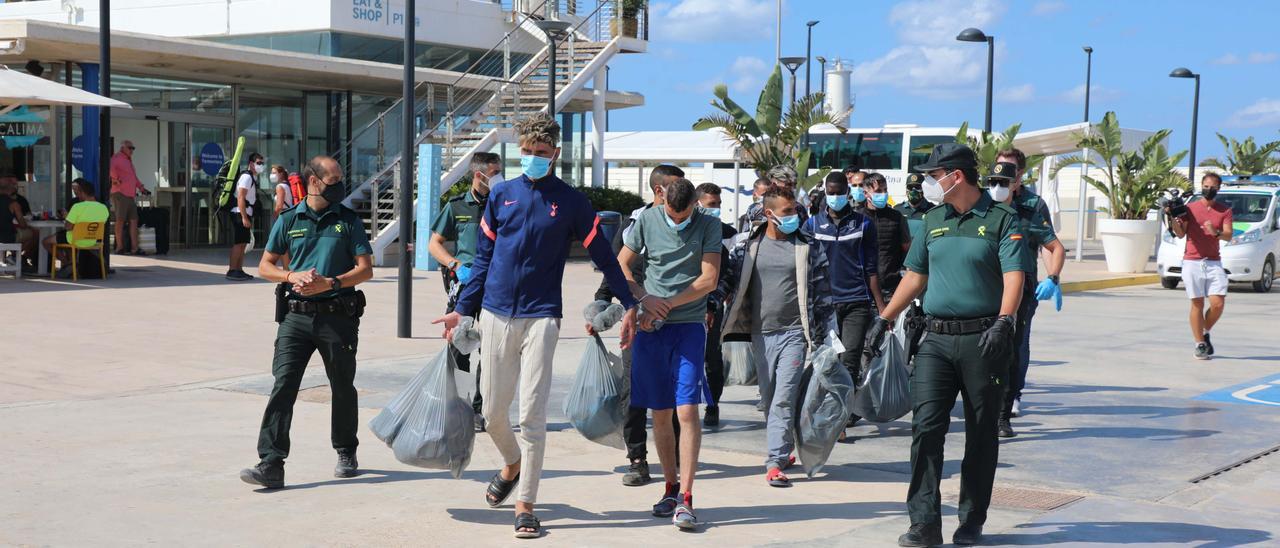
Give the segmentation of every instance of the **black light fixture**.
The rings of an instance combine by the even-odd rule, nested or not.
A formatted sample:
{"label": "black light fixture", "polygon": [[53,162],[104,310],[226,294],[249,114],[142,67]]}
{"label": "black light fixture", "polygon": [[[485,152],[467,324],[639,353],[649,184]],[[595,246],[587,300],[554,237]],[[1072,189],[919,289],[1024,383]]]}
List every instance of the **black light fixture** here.
{"label": "black light fixture", "polygon": [[547,20],[541,20],[533,23],[545,33],[549,49],[548,66],[548,114],[554,117],[556,113],[555,102],[556,93],[555,91],[557,42],[570,29],[571,23],[565,21]]}
{"label": "black light fixture", "polygon": [[1091,75],[1091,59],[1093,48],[1089,46],[1084,46],[1083,50],[1087,55],[1087,62],[1086,79],[1084,113],[1084,121],[1087,122],[1090,120],[1090,111]]}
{"label": "black light fixture", "polygon": [[807,29],[806,62],[806,79],[805,94],[806,96],[810,94],[810,88],[811,62],[808,62],[811,58],[812,39],[813,27],[821,22],[817,20],[813,20],[806,23]]}
{"label": "black light fixture", "polygon": [[1169,76],[1175,78],[1193,78],[1195,81],[1195,87],[1193,105],[1193,112],[1190,143],[1189,157],[1188,178],[1194,186],[1195,182],[1194,173],[1196,153],[1196,143],[1198,119],[1198,110],[1200,83],[1200,75],[1191,71],[1184,67],[1179,67],[1170,72]]}
{"label": "black light fixture", "polygon": [[25,66],[25,70],[30,74],[37,77],[41,77],[45,69],[42,65],[38,60],[32,59],[27,62]]}
{"label": "black light fixture", "polygon": [[827,59],[823,56],[818,56],[814,58],[820,63],[820,88],[821,92],[825,95],[825,66]]}
{"label": "black light fixture", "polygon": [[992,112],[993,80],[994,40],[994,36],[988,35],[978,29],[970,27],[963,30],[956,37],[957,41],[970,42],[986,42],[988,46],[987,84],[986,89],[986,107],[984,125],[984,131],[988,133],[992,132],[992,124],[991,120]]}
{"label": "black light fixture", "polygon": [[779,60],[789,71],[791,75],[790,104],[795,102],[796,88],[796,72],[799,67],[805,64],[805,57],[790,56],[788,57],[781,57]]}

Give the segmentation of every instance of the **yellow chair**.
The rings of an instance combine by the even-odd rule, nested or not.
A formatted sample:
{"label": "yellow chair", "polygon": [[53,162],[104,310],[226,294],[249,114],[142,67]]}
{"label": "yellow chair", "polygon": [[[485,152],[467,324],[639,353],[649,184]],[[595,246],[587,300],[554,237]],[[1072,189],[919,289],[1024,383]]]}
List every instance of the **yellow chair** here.
{"label": "yellow chair", "polygon": [[72,230],[69,234],[71,241],[76,242],[84,240],[94,240],[96,244],[86,247],[82,247],[63,242],[55,242],[50,263],[50,278],[54,277],[57,271],[58,255],[59,250],[68,250],[71,258],[72,279],[78,281],[78,266],[77,261],[79,250],[92,250],[97,252],[100,263],[100,271],[105,279],[106,270],[105,266],[104,231],[105,223],[97,222],[83,222],[74,224]]}

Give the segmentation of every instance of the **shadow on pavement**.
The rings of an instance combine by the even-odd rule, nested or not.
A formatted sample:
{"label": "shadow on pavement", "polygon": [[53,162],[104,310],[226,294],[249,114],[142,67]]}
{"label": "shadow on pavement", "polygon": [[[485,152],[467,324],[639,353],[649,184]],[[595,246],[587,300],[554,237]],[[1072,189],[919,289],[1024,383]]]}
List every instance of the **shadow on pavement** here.
{"label": "shadow on pavement", "polygon": [[1035,383],[1027,385],[1023,394],[1067,394],[1109,392],[1155,392],[1168,391],[1167,387],[1143,386],[1117,386],[1095,385],[1064,385]]}
{"label": "shadow on pavement", "polygon": [[1027,407],[1028,415],[1045,415],[1060,416],[1083,415],[1142,415],[1142,419],[1157,419],[1216,412],[1221,409],[1200,406],[1184,407],[1149,406],[1135,405],[1076,406],[1063,405],[1054,402],[1037,402],[1032,406]]}
{"label": "shadow on pavement", "polygon": [[[906,514],[904,506],[900,501],[833,503],[827,504],[759,505],[732,507],[695,507],[701,527],[698,531],[705,531],[710,528],[759,523],[788,523],[827,519],[871,518]],[[649,509],[594,512],[563,504],[536,505],[535,511],[550,536],[557,529],[583,529],[649,527],[672,527],[670,518],[653,517]],[[510,506],[495,509],[453,508],[447,509],[453,519],[470,523],[514,526],[514,517]],[[555,523],[562,520],[571,520],[579,523]]]}
{"label": "shadow on pavement", "polygon": [[1272,535],[1265,531],[1250,529],[1216,527],[1207,525],[1163,522],[1082,522],[1078,523],[1040,523],[1020,524],[1017,528],[1041,528],[1056,527],[1057,530],[1040,533],[1009,533],[985,535],[984,544],[1038,545],[1071,543],[1146,544],[1177,544],[1182,545],[1196,543],[1200,548],[1235,546],[1264,542],[1272,539]]}
{"label": "shadow on pavement", "polygon": [[1160,428],[1111,427],[1084,427],[1080,428],[1030,428],[1022,431],[1018,437],[1002,439],[1002,444],[1030,441],[1044,441],[1091,438],[1118,439],[1147,439],[1155,441],[1171,441],[1207,437],[1222,433],[1216,430],[1190,429],[1185,430]]}

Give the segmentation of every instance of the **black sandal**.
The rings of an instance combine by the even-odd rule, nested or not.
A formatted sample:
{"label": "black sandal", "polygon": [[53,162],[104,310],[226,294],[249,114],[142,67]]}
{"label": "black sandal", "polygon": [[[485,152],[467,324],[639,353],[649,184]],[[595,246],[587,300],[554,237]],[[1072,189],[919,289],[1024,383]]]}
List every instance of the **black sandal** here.
{"label": "black sandal", "polygon": [[[537,517],[527,512],[519,514],[516,518],[515,527],[515,538],[527,539],[538,538],[541,532],[540,523]],[[531,529],[528,531],[522,531],[522,529]]]}
{"label": "black sandal", "polygon": [[520,477],[519,473],[510,480],[503,479],[500,472],[494,474],[486,490],[486,500],[490,507],[497,507],[503,504],[509,496],[518,482]]}

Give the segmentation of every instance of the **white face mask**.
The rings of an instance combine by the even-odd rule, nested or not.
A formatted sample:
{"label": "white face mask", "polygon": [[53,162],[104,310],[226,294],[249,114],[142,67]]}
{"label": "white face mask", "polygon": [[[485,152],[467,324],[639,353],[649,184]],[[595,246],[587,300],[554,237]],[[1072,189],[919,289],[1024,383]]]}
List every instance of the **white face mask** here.
{"label": "white face mask", "polygon": [[1006,202],[1009,198],[1011,194],[1011,191],[1008,186],[993,185],[988,188],[988,192],[992,199],[997,202]]}
{"label": "white face mask", "polygon": [[486,192],[490,190],[496,185],[503,182],[503,173],[498,173],[491,177],[489,177],[482,173],[479,173],[483,182],[480,184],[485,188]]}
{"label": "white face mask", "polygon": [[278,175],[275,173],[271,173],[269,177],[269,179],[272,184],[276,184],[280,182],[279,179]]}
{"label": "white face mask", "polygon": [[[934,203],[939,203],[943,202],[944,198],[955,186],[948,190],[943,190],[940,180],[936,179],[929,175],[926,175],[922,185],[922,189],[925,199]],[[956,172],[954,171],[943,177],[944,180]]]}

